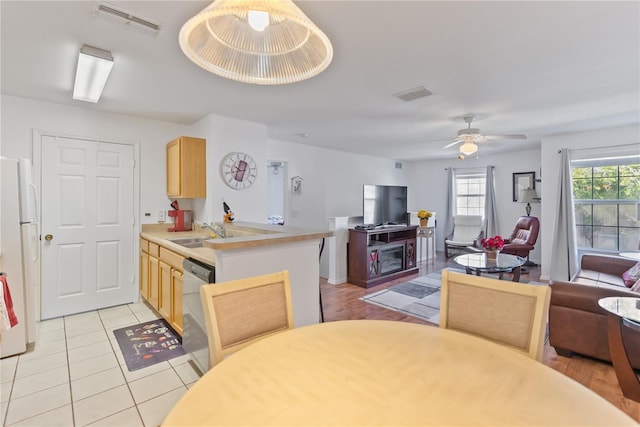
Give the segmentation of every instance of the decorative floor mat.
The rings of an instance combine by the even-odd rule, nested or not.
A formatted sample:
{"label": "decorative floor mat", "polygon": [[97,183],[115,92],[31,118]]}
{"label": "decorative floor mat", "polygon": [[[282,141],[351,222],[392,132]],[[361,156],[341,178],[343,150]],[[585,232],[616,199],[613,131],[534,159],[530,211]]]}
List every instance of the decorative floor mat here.
{"label": "decorative floor mat", "polygon": [[181,344],[181,337],[162,319],[159,319],[123,328],[117,329],[113,331],[122,352],[129,371],[134,371],[186,354]]}

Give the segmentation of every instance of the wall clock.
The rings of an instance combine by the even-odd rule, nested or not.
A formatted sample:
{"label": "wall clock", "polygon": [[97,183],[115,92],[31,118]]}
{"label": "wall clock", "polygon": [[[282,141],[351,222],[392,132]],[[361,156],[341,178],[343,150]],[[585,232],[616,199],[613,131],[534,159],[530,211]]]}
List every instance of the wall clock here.
{"label": "wall clock", "polygon": [[247,154],[239,152],[233,152],[226,155],[222,160],[220,166],[222,179],[231,189],[242,190],[248,188],[254,183],[257,177],[257,166],[252,157]]}

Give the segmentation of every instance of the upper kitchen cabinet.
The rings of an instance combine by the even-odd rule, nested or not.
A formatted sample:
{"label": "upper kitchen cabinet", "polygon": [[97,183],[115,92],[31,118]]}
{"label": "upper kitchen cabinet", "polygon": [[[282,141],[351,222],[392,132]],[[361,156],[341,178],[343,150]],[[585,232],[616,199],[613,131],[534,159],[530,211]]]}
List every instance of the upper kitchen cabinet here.
{"label": "upper kitchen cabinet", "polygon": [[168,143],[166,147],[167,191],[168,198],[206,198],[206,139],[181,136]]}

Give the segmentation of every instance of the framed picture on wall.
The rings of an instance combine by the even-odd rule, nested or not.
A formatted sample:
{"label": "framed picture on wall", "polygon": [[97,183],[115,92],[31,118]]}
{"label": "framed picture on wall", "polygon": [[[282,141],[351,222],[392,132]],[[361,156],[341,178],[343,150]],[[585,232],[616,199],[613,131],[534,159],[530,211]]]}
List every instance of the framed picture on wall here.
{"label": "framed picture on wall", "polygon": [[519,173],[513,173],[513,201],[517,202],[519,197],[520,191],[526,189],[535,189],[535,172],[521,172]]}
{"label": "framed picture on wall", "polygon": [[295,195],[300,196],[302,193],[302,186],[303,178],[299,176],[294,176],[296,177],[291,178],[292,186],[292,195]]}

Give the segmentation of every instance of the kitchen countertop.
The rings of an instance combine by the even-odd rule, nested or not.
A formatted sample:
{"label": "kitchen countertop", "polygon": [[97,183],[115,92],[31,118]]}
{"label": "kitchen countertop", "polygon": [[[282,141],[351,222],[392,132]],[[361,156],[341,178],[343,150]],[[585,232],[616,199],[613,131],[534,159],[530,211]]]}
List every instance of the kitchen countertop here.
{"label": "kitchen countertop", "polygon": [[152,242],[160,245],[185,257],[191,257],[207,264],[215,266],[215,251],[247,248],[268,245],[281,244],[313,239],[319,239],[333,236],[332,231],[317,230],[277,225],[273,225],[245,222],[235,222],[231,224],[223,224],[225,230],[234,237],[210,239],[204,240],[204,247],[194,248],[187,248],[169,240],[172,239],[205,236],[210,236],[210,231],[197,225],[194,230],[183,232],[168,232],[167,228],[172,226],[168,223],[162,224],[143,224],[140,236]]}

